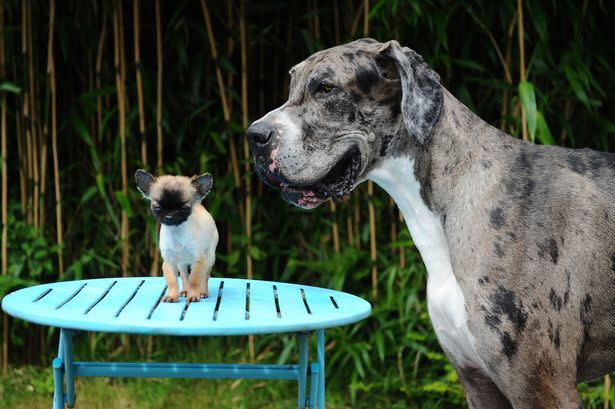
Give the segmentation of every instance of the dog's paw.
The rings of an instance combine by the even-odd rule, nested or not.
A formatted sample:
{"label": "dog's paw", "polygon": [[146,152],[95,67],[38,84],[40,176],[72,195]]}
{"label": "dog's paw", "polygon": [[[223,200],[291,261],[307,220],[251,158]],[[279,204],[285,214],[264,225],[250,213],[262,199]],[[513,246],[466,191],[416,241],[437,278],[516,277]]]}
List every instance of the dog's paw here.
{"label": "dog's paw", "polygon": [[178,302],[179,298],[177,295],[168,295],[162,298],[163,303],[164,302],[169,303],[173,303]]}
{"label": "dog's paw", "polygon": [[192,302],[196,302],[200,301],[201,298],[199,293],[196,291],[189,290],[187,295],[186,298],[186,303],[188,304]]}
{"label": "dog's paw", "polygon": [[181,291],[180,293],[180,297],[187,297],[188,291]]}
{"label": "dog's paw", "polygon": [[206,292],[201,292],[200,294],[200,298],[203,299],[208,298],[208,291],[204,291]]}

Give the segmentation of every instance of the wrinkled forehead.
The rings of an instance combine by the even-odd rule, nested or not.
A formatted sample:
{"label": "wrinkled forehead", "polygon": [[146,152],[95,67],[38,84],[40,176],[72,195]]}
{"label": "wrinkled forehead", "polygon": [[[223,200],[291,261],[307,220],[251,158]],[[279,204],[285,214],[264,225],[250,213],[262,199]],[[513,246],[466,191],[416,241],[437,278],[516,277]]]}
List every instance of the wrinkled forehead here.
{"label": "wrinkled forehead", "polygon": [[303,61],[292,67],[289,71],[291,78],[291,89],[299,83],[304,84],[313,78],[333,80],[340,83],[345,83],[353,79],[357,70],[363,68],[371,68],[374,64],[374,56],[380,43],[363,40],[359,40],[354,42],[320,51],[312,55]]}

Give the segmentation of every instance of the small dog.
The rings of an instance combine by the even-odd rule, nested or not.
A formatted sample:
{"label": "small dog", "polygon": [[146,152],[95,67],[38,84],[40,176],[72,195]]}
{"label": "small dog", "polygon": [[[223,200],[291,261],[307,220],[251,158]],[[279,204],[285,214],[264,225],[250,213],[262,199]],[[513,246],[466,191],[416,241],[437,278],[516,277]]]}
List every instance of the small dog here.
{"label": "small dog", "polygon": [[[208,297],[208,281],[211,269],[215,261],[215,252],[218,241],[218,232],[214,221],[201,202],[210,191],[213,183],[213,177],[208,173],[193,177],[166,175],[157,178],[140,168],[135,174],[136,186],[146,199],[150,200],[153,215],[161,224],[159,243],[161,254],[163,259],[162,270],[168,286],[168,293],[162,300],[166,302],[178,302],[179,296],[186,297],[186,303],[195,302]],[[179,292],[177,276],[178,270],[182,279],[182,292]]]}

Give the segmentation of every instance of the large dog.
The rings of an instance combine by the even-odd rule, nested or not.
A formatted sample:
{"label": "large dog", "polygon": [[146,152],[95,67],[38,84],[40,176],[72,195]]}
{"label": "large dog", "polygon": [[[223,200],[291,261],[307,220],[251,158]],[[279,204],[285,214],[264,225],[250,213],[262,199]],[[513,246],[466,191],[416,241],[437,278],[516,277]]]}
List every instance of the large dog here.
{"label": "large dog", "polygon": [[439,77],[415,52],[392,41],[385,43],[365,39],[319,52],[292,68],[289,101],[252,124],[247,132],[258,173],[267,184],[280,189],[285,200],[303,208],[314,208],[327,199],[343,196],[364,180],[371,179],[387,191],[399,206],[428,271],[427,293],[429,314],[443,350],[455,366],[471,408],[582,408],[576,382],[595,378],[615,369],[615,154],[541,146],[515,139],[482,121],[439,84]]}

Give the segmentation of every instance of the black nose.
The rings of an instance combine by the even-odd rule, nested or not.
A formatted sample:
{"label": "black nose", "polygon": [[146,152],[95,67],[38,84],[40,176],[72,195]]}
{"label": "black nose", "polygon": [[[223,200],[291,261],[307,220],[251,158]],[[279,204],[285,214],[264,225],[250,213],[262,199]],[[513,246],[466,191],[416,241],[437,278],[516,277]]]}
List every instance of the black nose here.
{"label": "black nose", "polygon": [[252,144],[256,143],[262,145],[266,144],[270,141],[273,131],[263,124],[253,124],[246,130],[246,134],[248,141]]}

